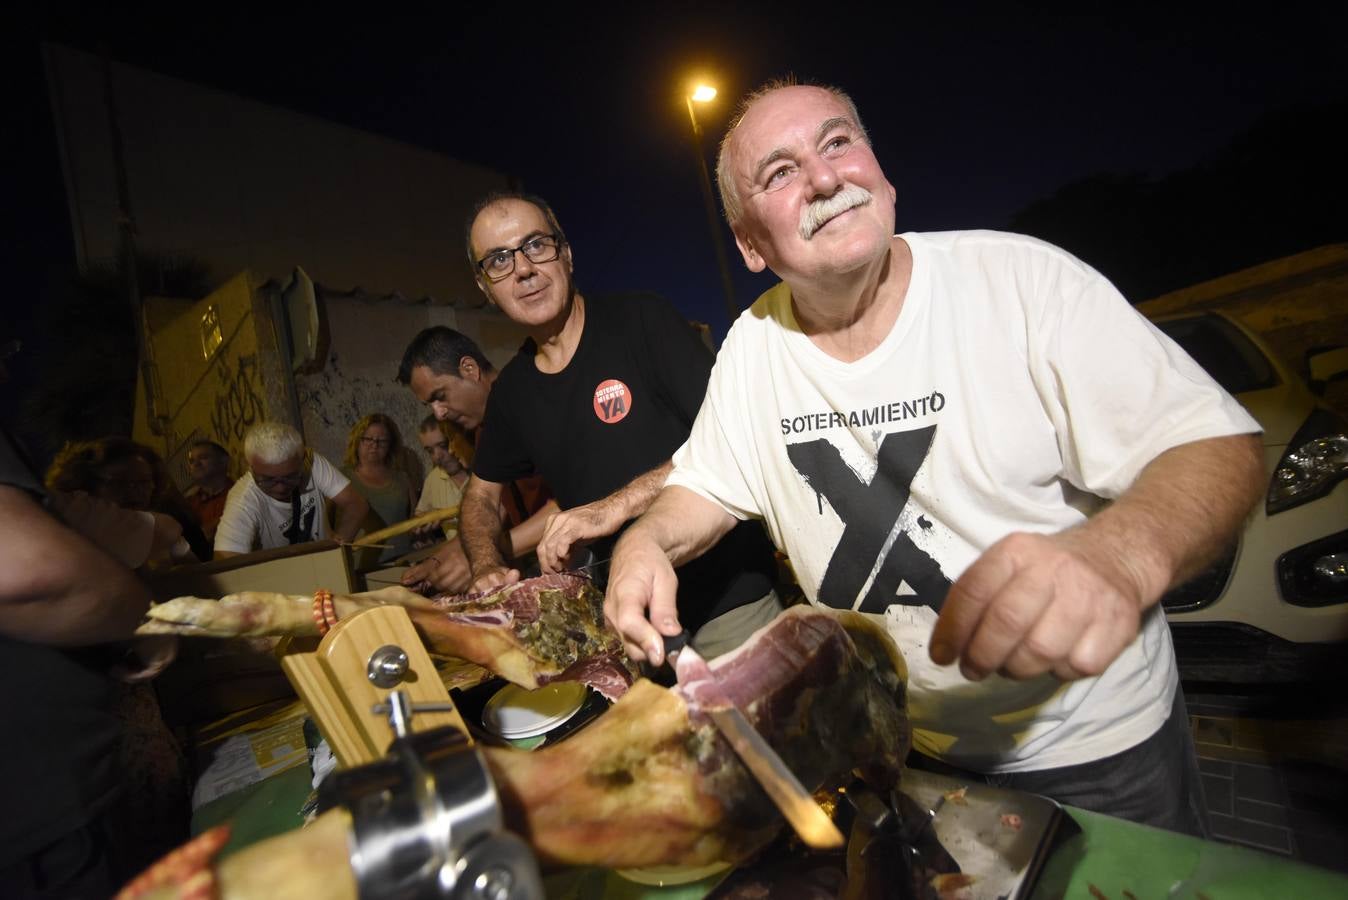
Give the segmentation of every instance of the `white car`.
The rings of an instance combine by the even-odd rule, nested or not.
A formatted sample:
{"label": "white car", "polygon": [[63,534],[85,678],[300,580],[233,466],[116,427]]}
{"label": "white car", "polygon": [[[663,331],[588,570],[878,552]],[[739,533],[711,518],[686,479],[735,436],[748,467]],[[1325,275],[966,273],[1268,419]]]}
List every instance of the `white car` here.
{"label": "white car", "polygon": [[[1194,580],[1168,593],[1162,601],[1170,622],[1185,680],[1257,682],[1308,680],[1336,664],[1348,638],[1348,422],[1324,405],[1308,383],[1239,322],[1216,312],[1160,316],[1154,321],[1248,409],[1262,426],[1269,488],[1236,546],[1219,562]],[[1316,385],[1348,374],[1348,348],[1333,348],[1307,358]]]}

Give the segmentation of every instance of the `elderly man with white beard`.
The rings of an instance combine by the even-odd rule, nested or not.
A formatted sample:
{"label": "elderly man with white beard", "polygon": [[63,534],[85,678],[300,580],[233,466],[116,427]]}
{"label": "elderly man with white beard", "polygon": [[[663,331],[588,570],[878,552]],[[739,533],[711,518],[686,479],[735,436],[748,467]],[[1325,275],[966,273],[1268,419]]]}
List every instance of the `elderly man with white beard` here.
{"label": "elderly man with white beard", "polygon": [[879,167],[853,102],[838,89],[776,83],[746,97],[722,145],[717,173],[726,214],[747,267],[782,277],[735,323],[723,345],[698,419],[660,496],[618,543],[605,609],[635,658],[661,662],[663,636],[679,632],[672,566],[703,552],[740,519],[761,518],[813,603],[879,616],[907,657],[915,753],[911,762],[1174,830],[1206,833],[1200,784],[1171,642],[1158,600],[1166,590],[1200,571],[1232,540],[1258,495],[1262,469],[1256,423],[1182,351],[1141,318],[1103,277],[1062,250],[1027,237],[992,232],[894,233],[896,192]]}

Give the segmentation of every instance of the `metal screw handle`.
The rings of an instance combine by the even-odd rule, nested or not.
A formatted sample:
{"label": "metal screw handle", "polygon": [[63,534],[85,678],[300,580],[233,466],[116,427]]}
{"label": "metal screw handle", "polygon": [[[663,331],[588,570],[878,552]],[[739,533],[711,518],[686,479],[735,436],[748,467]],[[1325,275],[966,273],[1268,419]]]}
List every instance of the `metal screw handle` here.
{"label": "metal screw handle", "polygon": [[375,650],[367,663],[367,677],[371,683],[380,688],[392,688],[402,682],[409,669],[409,660],[405,651],[396,645],[386,645]]}
{"label": "metal screw handle", "polygon": [[388,701],[375,704],[370,708],[374,714],[387,716],[391,727],[397,737],[405,737],[411,730],[411,719],[416,712],[453,712],[456,708],[453,703],[435,702],[414,703],[403,690],[393,690],[388,696]]}

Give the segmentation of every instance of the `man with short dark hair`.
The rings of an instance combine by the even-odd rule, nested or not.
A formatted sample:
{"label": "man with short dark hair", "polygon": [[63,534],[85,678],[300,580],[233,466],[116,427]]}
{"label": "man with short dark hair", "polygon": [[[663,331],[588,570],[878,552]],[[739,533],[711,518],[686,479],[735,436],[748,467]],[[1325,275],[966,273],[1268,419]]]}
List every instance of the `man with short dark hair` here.
{"label": "man with short dark hair", "polygon": [[[436,419],[460,428],[476,442],[481,440],[488,399],[498,372],[472,339],[446,326],[433,326],[418,333],[406,349],[396,379],[410,388],[420,401],[428,405]],[[542,477],[527,475],[507,483],[493,512],[502,529],[499,552],[512,559],[531,552],[537,545],[548,516],[558,510]],[[408,569],[401,581],[408,586],[428,582],[439,591],[460,594],[469,588],[473,576],[461,537],[447,541],[436,553]]]}
{"label": "man with short dark hair", "polygon": [[[526,329],[530,338],[497,377],[487,406],[484,431],[462,507],[461,530],[473,567],[475,589],[484,590],[518,579],[520,573],[506,565],[498,553],[492,511],[507,482],[526,473],[541,473],[563,509],[551,518],[536,551],[545,573],[569,567],[577,550],[590,544],[590,558],[607,559],[614,535],[652,502],[671,467],[670,456],[685,441],[704,393],[714,359],[698,333],[667,301],[652,295],[587,296],[578,291],[573,279],[573,254],[555,214],[541,198],[519,194],[496,194],[480,203],[468,229],[470,253],[480,289],[506,316]],[[681,570],[681,599],[694,646],[707,657],[729,650],[782,610],[774,588],[776,566],[770,545],[757,523],[746,523],[710,554]]]}
{"label": "man with short dark hair", "polygon": [[183,495],[192,513],[206,538],[212,542],[220,519],[223,512],[227,494],[234,482],[229,473],[230,456],[226,448],[211,440],[202,439],[192,442],[187,455],[187,469],[192,482]]}
{"label": "man with short dark hair", "polygon": [[1158,601],[1166,589],[1196,574],[1234,538],[1261,488],[1262,468],[1257,424],[1179,348],[1136,313],[1103,277],[1063,251],[1031,238],[985,231],[895,235],[895,191],[878,164],[852,100],[835,88],[774,84],[748,97],[722,145],[718,171],[727,218],[748,269],[771,270],[783,279],[740,317],[725,340],[700,416],[661,496],[625,534],[613,559],[606,609],[635,659],[663,660],[662,637],[680,628],[670,565],[695,556],[743,519],[763,518],[812,603],[879,616],[907,658],[915,749],[972,777],[1166,828],[1204,832],[1200,782],[1168,629]]}

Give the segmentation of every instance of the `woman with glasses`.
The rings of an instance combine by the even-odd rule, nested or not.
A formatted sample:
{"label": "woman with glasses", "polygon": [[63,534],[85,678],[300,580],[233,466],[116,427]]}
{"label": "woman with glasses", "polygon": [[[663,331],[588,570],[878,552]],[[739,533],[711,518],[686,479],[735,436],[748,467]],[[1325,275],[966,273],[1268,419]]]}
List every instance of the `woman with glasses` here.
{"label": "woman with glasses", "polygon": [[[398,429],[390,417],[382,413],[372,413],[359,420],[351,430],[346,449],[342,471],[368,502],[371,511],[364,530],[371,531],[407,520],[417,501],[417,495],[405,473],[393,464],[402,446]],[[378,557],[379,561],[393,560],[411,550],[412,535],[408,533],[391,539]]]}

